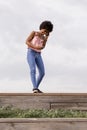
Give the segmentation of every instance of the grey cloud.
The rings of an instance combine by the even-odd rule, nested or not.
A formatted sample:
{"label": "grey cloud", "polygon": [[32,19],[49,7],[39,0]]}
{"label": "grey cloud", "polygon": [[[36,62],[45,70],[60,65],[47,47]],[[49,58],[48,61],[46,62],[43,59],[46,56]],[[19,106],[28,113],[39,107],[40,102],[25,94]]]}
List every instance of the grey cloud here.
{"label": "grey cloud", "polygon": [[[71,84],[82,85],[86,86],[87,83],[86,78],[87,66],[86,68],[87,63],[86,61],[87,55],[86,50],[87,52],[87,38],[86,33],[87,35],[87,29],[86,25],[87,21],[87,9],[85,8],[87,4],[86,0],[62,0],[58,1],[50,0],[45,0],[43,1],[39,0],[36,2],[33,0],[25,0],[27,1],[21,0],[8,0],[7,2],[4,0],[0,2],[0,18],[1,16],[0,23],[0,56],[1,54],[0,61],[0,79],[3,80],[9,78],[9,80],[14,80],[15,82],[18,80],[23,80],[23,81],[27,78],[29,70],[26,59],[26,54],[27,48],[25,44],[25,40],[29,33],[34,29],[38,29],[39,24],[42,20],[47,19],[51,20],[52,21],[54,25],[54,29],[48,40],[46,52],[42,52],[47,54],[44,55],[44,60],[46,63],[46,68],[47,76],[48,80],[53,79],[51,78],[56,79],[56,84],[58,83],[57,80],[61,80],[61,86],[67,85]],[[69,82],[68,84],[68,80],[69,78]]]}

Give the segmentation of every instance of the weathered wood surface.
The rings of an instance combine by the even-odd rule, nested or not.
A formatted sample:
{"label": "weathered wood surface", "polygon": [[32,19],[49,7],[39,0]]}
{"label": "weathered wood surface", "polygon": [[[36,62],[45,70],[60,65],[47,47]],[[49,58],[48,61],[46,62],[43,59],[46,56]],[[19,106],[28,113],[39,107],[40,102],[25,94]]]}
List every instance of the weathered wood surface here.
{"label": "weathered wood surface", "polygon": [[9,119],[11,118],[5,119],[6,118],[2,119],[4,118],[0,119],[0,130],[87,130],[87,119],[83,118],[85,119],[80,119],[76,118],[78,119],[74,118],[76,119],[72,118],[74,119],[70,118],[72,119],[68,118],[70,119],[66,118],[54,118],[56,119],[52,118],[53,119],[49,118],[36,118],[30,119],[32,118],[17,119],[13,118]]}
{"label": "weathered wood surface", "polygon": [[87,110],[87,93],[44,93],[40,94],[26,93],[0,93],[0,107],[3,106],[10,106],[23,109],[28,109],[26,108],[33,109],[31,108],[38,109],[56,109],[60,108],[69,109],[86,110]]}

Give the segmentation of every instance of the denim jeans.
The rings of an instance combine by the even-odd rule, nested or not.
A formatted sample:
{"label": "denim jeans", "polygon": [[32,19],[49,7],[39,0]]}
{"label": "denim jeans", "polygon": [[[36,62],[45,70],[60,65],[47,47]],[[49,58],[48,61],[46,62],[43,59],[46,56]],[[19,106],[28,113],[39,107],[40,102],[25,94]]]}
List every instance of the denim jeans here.
{"label": "denim jeans", "polygon": [[[39,52],[37,52],[31,49],[28,49],[27,54],[27,60],[30,68],[30,72],[31,80],[33,85],[33,89],[38,89],[39,85],[41,82],[44,76],[45,72],[43,61],[41,55],[41,53]],[[38,78],[36,75],[36,70],[39,70],[38,71]],[[37,66],[37,69],[36,68]]]}

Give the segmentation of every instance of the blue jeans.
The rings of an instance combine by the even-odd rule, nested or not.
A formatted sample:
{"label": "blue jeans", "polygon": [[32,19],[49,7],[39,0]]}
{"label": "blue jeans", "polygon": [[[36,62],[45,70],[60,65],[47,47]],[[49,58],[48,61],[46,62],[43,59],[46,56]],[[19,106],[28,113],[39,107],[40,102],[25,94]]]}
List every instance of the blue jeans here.
{"label": "blue jeans", "polygon": [[[27,54],[27,60],[30,68],[30,72],[31,80],[33,85],[33,89],[38,89],[39,85],[41,82],[45,74],[45,71],[43,61],[41,55],[41,53],[39,52],[37,52],[31,49],[28,49]],[[37,66],[38,71],[39,75],[38,73],[38,77],[36,77],[36,68]]]}

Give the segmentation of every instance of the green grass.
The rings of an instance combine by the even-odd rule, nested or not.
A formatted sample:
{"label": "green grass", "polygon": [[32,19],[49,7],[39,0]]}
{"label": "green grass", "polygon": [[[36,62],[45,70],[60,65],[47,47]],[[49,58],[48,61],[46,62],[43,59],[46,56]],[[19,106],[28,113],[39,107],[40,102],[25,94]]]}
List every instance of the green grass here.
{"label": "green grass", "polygon": [[39,110],[31,109],[24,110],[18,109],[11,107],[7,106],[9,107],[0,107],[0,118],[87,118],[87,111],[73,110],[57,109],[59,110],[41,110],[43,109]]}

